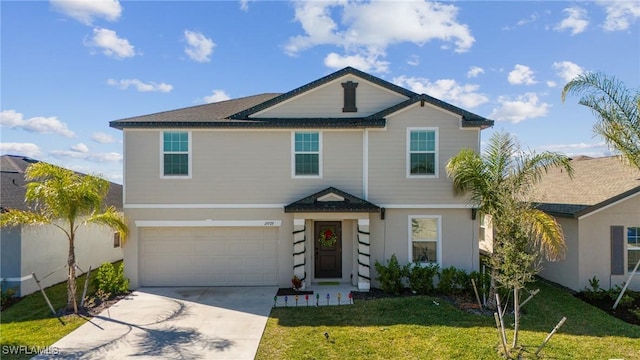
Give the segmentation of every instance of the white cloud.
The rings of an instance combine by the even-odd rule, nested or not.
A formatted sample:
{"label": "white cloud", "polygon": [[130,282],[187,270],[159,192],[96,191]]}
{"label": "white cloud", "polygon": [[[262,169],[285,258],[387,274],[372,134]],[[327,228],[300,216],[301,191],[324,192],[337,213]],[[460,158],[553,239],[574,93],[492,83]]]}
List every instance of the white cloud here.
{"label": "white cloud", "polygon": [[494,109],[490,115],[489,118],[495,119],[499,121],[508,121],[514,123],[518,123],[526,119],[529,119],[546,116],[550,105],[539,101],[538,96],[534,93],[527,93],[513,100],[507,97],[499,97],[497,102],[501,105]]}
{"label": "white cloud", "polygon": [[86,44],[89,46],[101,48],[103,53],[107,56],[118,59],[122,59],[132,57],[136,55],[133,44],[132,46],[127,39],[121,38],[118,37],[115,31],[103,28],[94,28],[93,33],[93,37],[91,41]]}
{"label": "white cloud", "polygon": [[4,154],[19,155],[27,156],[33,158],[38,157],[41,153],[40,149],[37,144],[29,143],[8,143],[2,142],[0,145],[0,152]]}
{"label": "white cloud", "polygon": [[531,85],[537,83],[534,78],[534,72],[527,66],[519,64],[516,64],[514,69],[508,75],[508,83],[517,85],[520,84]]}
{"label": "white cloud", "polygon": [[420,57],[416,55],[411,55],[407,61],[407,64],[413,66],[418,66],[420,63]]}
{"label": "white cloud", "polygon": [[185,53],[193,60],[199,62],[210,62],[210,56],[212,53],[215,46],[214,42],[210,39],[206,37],[201,33],[185,30],[184,32],[185,40],[187,41],[187,45],[185,48]]}
{"label": "white cloud", "polygon": [[49,153],[53,156],[57,158],[66,158],[83,159],[88,161],[100,163],[111,162],[117,162],[122,161],[122,155],[118,153],[113,152],[109,153],[96,153],[84,152],[73,150],[54,150]]}
{"label": "white cloud", "polygon": [[111,21],[116,21],[121,16],[122,8],[118,0],[50,0],[52,7],[56,10],[68,16],[73,18],[86,25],[91,25],[94,18],[102,18]]}
{"label": "white cloud", "polygon": [[470,78],[474,78],[485,72],[483,68],[476,66],[472,66],[467,73],[467,77]]}
{"label": "white cloud", "polygon": [[231,98],[225,91],[221,90],[213,90],[211,95],[205,96],[203,98],[206,103],[211,103],[223,101],[231,99]]}
{"label": "white cloud", "polygon": [[240,0],[240,9],[244,11],[248,11],[249,9],[249,0]]}
{"label": "white cloud", "polygon": [[66,123],[61,122],[55,117],[35,117],[27,119],[24,119],[24,115],[13,110],[3,110],[0,114],[0,125],[9,127],[10,128],[18,128],[29,132],[33,132],[43,134],[56,134],[71,138],[75,135],[73,131],[69,130]]}
{"label": "white cloud", "polygon": [[131,86],[135,87],[137,91],[142,92],[161,92],[165,93],[169,92],[173,89],[172,85],[164,83],[159,83],[151,82],[145,83],[138,79],[124,79],[118,80],[112,79],[108,79],[106,84],[125,90]]}
{"label": "white cloud", "polygon": [[578,7],[571,7],[569,8],[565,8],[562,12],[567,14],[567,17],[560,22],[554,29],[558,31],[562,31],[567,29],[571,29],[571,35],[575,35],[584,32],[590,22],[587,19],[587,12],[585,9]]}
{"label": "white cloud", "polygon": [[557,86],[557,83],[554,81],[548,80],[550,81],[546,81],[547,86],[551,88],[553,88]]}
{"label": "white cloud", "polygon": [[538,147],[539,150],[544,151],[560,152],[565,154],[570,157],[574,156],[583,155],[593,157],[597,157],[610,156],[614,154],[605,142],[600,142],[596,143],[585,143],[563,144],[559,144],[543,145]]}
{"label": "white cloud", "polygon": [[108,134],[101,132],[94,132],[91,138],[92,141],[103,144],[108,144],[113,143],[116,141],[114,137]]}
{"label": "white cloud", "polygon": [[619,31],[628,29],[632,23],[636,22],[640,17],[640,4],[637,0],[633,1],[619,1],[601,0],[596,2],[605,8],[607,16],[602,26],[605,31]]}
{"label": "white cloud", "polygon": [[554,62],[552,67],[556,70],[556,74],[566,82],[570,81],[585,71],[582,67],[572,62],[568,61],[563,61],[561,62]]}
{"label": "white cloud", "polygon": [[79,143],[69,148],[73,151],[83,153],[89,153],[89,148],[83,143]]}
{"label": "white cloud", "polygon": [[455,80],[449,79],[441,79],[431,83],[428,79],[401,76],[393,79],[393,83],[408,88],[413,91],[419,93],[423,93],[444,101],[466,108],[473,108],[489,101],[487,96],[478,92],[479,86],[474,84],[458,84]]}
{"label": "white cloud", "polygon": [[324,62],[325,66],[334,69],[339,69],[350,66],[366,72],[372,72],[383,73],[388,72],[389,62],[385,61],[379,60],[379,55],[372,54],[364,55],[360,54],[343,56],[332,52],[325,57]]}
{"label": "white cloud", "polygon": [[[410,42],[420,46],[434,40],[439,40],[447,46],[452,45],[455,52],[464,52],[469,50],[475,41],[468,26],[457,21],[458,7],[450,4],[422,1],[411,1],[395,2],[387,1],[371,2],[336,0],[332,1],[322,1],[294,2],[295,12],[295,20],[301,24],[304,34],[290,37],[284,46],[285,53],[294,56],[307,49],[320,45],[332,45],[344,48],[345,54],[342,58],[359,57],[370,60],[378,56],[386,56],[386,48],[392,45]],[[369,60],[367,65],[375,68]],[[338,60],[335,55],[331,57]]]}

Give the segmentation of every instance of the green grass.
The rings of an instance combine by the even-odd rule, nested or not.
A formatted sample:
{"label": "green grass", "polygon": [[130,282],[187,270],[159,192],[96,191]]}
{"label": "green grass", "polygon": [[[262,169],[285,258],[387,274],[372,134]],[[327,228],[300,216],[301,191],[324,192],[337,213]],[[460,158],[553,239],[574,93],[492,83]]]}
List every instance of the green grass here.
{"label": "green grass", "polygon": [[[74,315],[61,317],[62,322],[53,316],[41,292],[37,292],[26,296],[20,301],[0,313],[0,349],[5,350],[5,346],[11,346],[44,347],[49,346],[85,323],[88,319]],[[67,298],[66,282],[44,289],[55,310],[61,309],[66,306]],[[77,299],[80,299],[84,285],[86,274],[77,279]],[[7,355],[2,352],[2,359],[28,359],[34,355]],[[92,271],[87,294],[92,294],[96,291],[92,284],[96,271]]]}
{"label": "green grass", "polygon": [[[354,306],[331,307],[319,307],[277,308],[272,310],[257,355],[257,359],[335,359],[356,358],[379,359],[500,359],[498,352],[499,340],[493,317],[469,314],[460,310],[437,298],[423,297],[409,297],[359,301]],[[540,353],[540,358],[563,359],[638,359],[640,352],[640,327],[625,323],[575,298],[564,290],[538,281],[533,288],[540,288],[541,292],[532,300],[524,306],[521,323],[520,342],[523,347],[520,356],[525,359],[536,358],[534,353],[550,331],[564,315],[567,321]],[[324,332],[329,333],[330,339],[326,341]],[[508,332],[509,339],[513,333]]]}

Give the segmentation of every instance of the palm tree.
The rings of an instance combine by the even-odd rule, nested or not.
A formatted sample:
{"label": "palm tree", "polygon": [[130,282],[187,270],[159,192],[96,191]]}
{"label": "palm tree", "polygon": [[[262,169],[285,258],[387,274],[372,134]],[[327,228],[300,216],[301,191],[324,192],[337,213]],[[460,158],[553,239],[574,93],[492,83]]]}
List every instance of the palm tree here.
{"label": "palm tree", "polygon": [[39,162],[29,166],[25,172],[25,179],[29,181],[24,200],[32,206],[32,211],[26,211],[10,209],[0,215],[0,226],[41,225],[49,225],[57,228],[64,232],[68,239],[68,279],[67,290],[68,294],[67,309],[77,314],[78,310],[76,298],[76,269],[75,246],[76,235],[80,226],[88,224],[104,225],[120,233],[122,239],[126,238],[128,229],[123,216],[112,206],[105,209],[103,202],[109,190],[109,182],[98,177],[78,174],[70,170],[50,164]]}
{"label": "palm tree", "polygon": [[583,94],[579,104],[589,107],[599,120],[594,126],[594,133],[602,136],[609,146],[617,150],[634,166],[640,168],[640,91],[636,91],[634,95],[631,90],[627,88],[623,82],[611,76],[598,72],[587,72],[578,76],[565,85],[561,96],[564,102],[568,94]]}
{"label": "palm tree", "polygon": [[[510,240],[515,230],[524,231],[530,240],[530,247],[549,260],[556,260],[564,257],[565,245],[561,228],[554,218],[530,205],[529,201],[529,193],[540,180],[543,174],[553,167],[563,167],[571,177],[573,173],[569,158],[557,153],[549,152],[526,154],[522,152],[520,146],[512,136],[507,133],[502,132],[493,134],[482,156],[471,149],[465,149],[449,160],[446,167],[448,176],[452,178],[455,195],[468,195],[470,201],[480,213],[491,217],[494,230],[494,251]],[[494,306],[495,281],[501,266],[499,258],[492,268],[492,277],[490,289],[489,305]],[[513,224],[515,219],[519,220],[517,224]]]}

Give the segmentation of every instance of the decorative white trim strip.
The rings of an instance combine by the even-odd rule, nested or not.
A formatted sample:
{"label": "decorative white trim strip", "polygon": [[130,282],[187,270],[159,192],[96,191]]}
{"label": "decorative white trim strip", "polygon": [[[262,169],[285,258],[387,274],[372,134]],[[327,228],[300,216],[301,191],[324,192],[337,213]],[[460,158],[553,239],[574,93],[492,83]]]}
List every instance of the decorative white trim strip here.
{"label": "decorative white trim strip", "polygon": [[469,209],[474,208],[474,205],[470,204],[379,204],[378,206],[388,209]]}
{"label": "decorative white trim strip", "polygon": [[585,218],[598,213],[599,212],[609,208],[613,206],[615,206],[622,202],[630,199],[636,196],[640,195],[640,191],[630,195],[607,205],[590,212],[579,217],[578,216],[578,220],[581,220]]}
{"label": "decorative white trim strip", "polygon": [[31,274],[18,278],[2,278],[2,281],[13,282],[23,282],[23,281],[31,279],[34,276]]}
{"label": "decorative white trim strip", "polygon": [[135,221],[136,227],[280,227],[282,222],[281,220],[214,220],[209,219],[205,220],[197,220],[193,221],[183,220],[172,220],[168,221],[164,220],[141,220]]}
{"label": "decorative white trim strip", "polygon": [[283,209],[286,204],[124,204],[124,209]]}
{"label": "decorative white trim strip", "polygon": [[369,226],[370,224],[370,220],[368,219],[358,219],[358,226]]}
{"label": "decorative white trim strip", "polygon": [[294,226],[304,226],[305,224],[305,219],[303,218],[299,218],[301,219],[294,219]]}
{"label": "decorative white trim strip", "polygon": [[363,199],[368,201],[369,185],[369,180],[368,176],[369,170],[369,130],[364,128],[363,135]]}

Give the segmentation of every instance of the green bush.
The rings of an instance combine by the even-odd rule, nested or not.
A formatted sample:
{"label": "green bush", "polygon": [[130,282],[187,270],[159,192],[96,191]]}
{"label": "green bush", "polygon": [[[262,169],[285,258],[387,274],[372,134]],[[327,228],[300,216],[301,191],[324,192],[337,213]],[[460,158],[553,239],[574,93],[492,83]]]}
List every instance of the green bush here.
{"label": "green bush", "polygon": [[103,263],[98,269],[96,277],[96,288],[106,294],[116,295],[124,293],[128,291],[129,284],[129,280],[124,277],[124,263],[121,262],[117,267],[110,263]]}
{"label": "green bush", "polygon": [[452,266],[447,268],[442,269],[439,275],[439,281],[437,289],[441,294],[452,295],[459,295],[468,292],[471,286],[470,277],[465,271]]}
{"label": "green bush", "polygon": [[432,294],[435,288],[434,285],[434,277],[438,275],[439,267],[437,264],[429,264],[425,265],[417,262],[415,263],[411,263],[406,265],[403,270],[407,277],[410,289],[415,293],[425,295]]}
{"label": "green bush", "polygon": [[404,271],[400,266],[394,253],[388,262],[387,266],[382,265],[376,259],[375,266],[378,276],[376,279],[380,282],[381,287],[384,292],[395,295],[399,295],[403,288],[403,284],[402,280],[404,276]]}
{"label": "green bush", "polygon": [[0,309],[4,309],[7,304],[10,300],[14,298],[17,293],[17,287],[11,287],[6,286],[6,281],[2,280],[2,285],[0,288]]}

